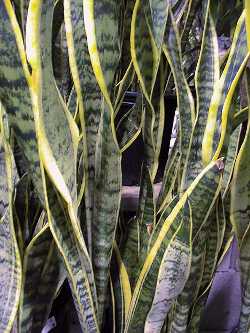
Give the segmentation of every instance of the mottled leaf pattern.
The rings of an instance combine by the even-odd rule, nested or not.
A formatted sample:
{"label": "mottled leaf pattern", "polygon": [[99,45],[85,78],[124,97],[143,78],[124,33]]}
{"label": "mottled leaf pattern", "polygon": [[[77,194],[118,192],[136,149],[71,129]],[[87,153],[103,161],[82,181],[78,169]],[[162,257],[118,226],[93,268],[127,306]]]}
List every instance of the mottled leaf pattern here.
{"label": "mottled leaf pattern", "polygon": [[70,54],[69,60],[75,88],[74,90],[76,94],[78,102],[78,110],[84,140],[83,145],[83,152],[85,172],[85,199],[86,221],[88,247],[91,255],[92,249],[92,235],[91,226],[93,218],[93,199],[95,168],[95,159],[96,141],[98,133],[101,111],[101,93],[94,75],[88,50],[86,31],[85,32],[83,13],[83,5],[82,1],[74,0],[64,0],[64,6],[65,14],[64,16],[66,28],[68,47]]}
{"label": "mottled leaf pattern", "polygon": [[[249,94],[249,75],[247,67],[249,55],[249,6],[246,0],[245,8],[237,3],[229,25],[227,7],[210,0],[83,0],[1,0],[0,5],[0,284],[0,332],[42,332],[63,282],[67,277],[82,332],[97,333],[104,331],[124,333],[143,332],[194,333],[199,331],[201,318],[213,279],[216,265],[221,262],[235,234],[239,242],[242,289],[242,303],[239,332],[248,332],[250,326],[249,239],[249,111],[244,94]],[[139,193],[136,212],[124,211],[123,198],[121,161],[124,150],[129,154],[140,133],[144,142],[140,185],[133,187],[133,192]],[[177,101],[171,140],[170,152],[164,151],[165,143],[161,140],[172,133],[164,133],[170,126],[167,107],[169,94]],[[233,35],[232,43],[227,52],[221,56],[221,44],[226,26],[226,36]],[[129,96],[137,96],[135,103],[123,112]],[[163,154],[167,160],[162,180],[160,174],[164,166],[161,160]],[[236,16],[240,17],[236,25]]]}
{"label": "mottled leaf pattern", "polygon": [[3,122],[4,109],[0,103],[0,126],[1,130],[0,143],[0,190],[1,194],[0,209],[1,220],[0,223],[0,300],[0,332],[10,332],[17,314],[18,307],[21,290],[22,278],[22,272],[21,259],[15,232],[13,214],[13,201],[15,186],[18,181],[13,157],[10,146],[4,135],[7,135]]}
{"label": "mottled leaf pattern", "polygon": [[243,12],[238,22],[234,33],[234,37],[226,65],[220,78],[216,85],[210,105],[207,122],[202,144],[202,158],[204,163],[208,163],[214,155],[215,154],[217,158],[223,144],[227,126],[228,116],[234,92],[242,72],[245,66],[247,58],[246,28],[245,25],[245,12]]}
{"label": "mottled leaf pattern", "polygon": [[180,118],[179,130],[180,132],[180,145],[181,157],[180,172],[182,172],[187,155],[190,142],[190,131],[193,127],[195,114],[194,113],[194,103],[192,95],[189,87],[186,80],[183,69],[181,52],[180,39],[178,32],[177,26],[172,13],[170,12],[167,22],[165,37],[165,42],[163,48],[165,54],[169,63],[175,81],[178,107]]}
{"label": "mottled leaf pattern", "polygon": [[213,20],[209,10],[209,1],[203,1],[203,10],[206,18],[204,28],[202,43],[198,64],[196,70],[195,77],[197,100],[197,113],[193,133],[192,133],[190,149],[187,162],[186,163],[186,168],[183,181],[185,183],[184,187],[188,186],[200,172],[203,168],[202,155],[202,142],[205,130],[209,107],[213,93],[214,93],[216,83],[219,79],[219,57],[217,37]]}
{"label": "mottled leaf pattern", "polygon": [[118,218],[121,196],[121,154],[114,140],[110,124],[110,118],[107,112],[104,108],[101,120],[99,136],[97,143],[96,174],[95,181],[95,195],[93,217],[94,221],[93,228],[93,264],[95,276],[95,280],[99,304],[99,320],[102,321],[103,311],[106,297],[110,263],[113,244]]}
{"label": "mottled leaf pattern", "polygon": [[249,159],[249,152],[248,154],[250,143],[250,118],[248,115],[248,122],[247,129],[244,141],[241,147],[235,162],[235,167],[233,175],[232,185],[231,204],[231,212],[230,217],[236,232],[237,237],[240,245],[242,242],[247,231],[249,227],[249,220],[250,208],[249,204],[250,196],[249,189],[250,179],[250,175],[248,171]]}
{"label": "mottled leaf pattern", "polygon": [[19,52],[21,42],[19,39],[19,45],[17,45],[16,37],[22,38],[21,37],[21,33],[16,27],[16,36],[13,31],[14,25],[17,23],[9,0],[0,3],[0,18],[2,23],[0,27],[1,53],[0,62],[0,79],[1,83],[0,88],[0,99],[6,110],[9,120],[9,125],[13,128],[19,144],[25,157],[29,162],[30,169],[34,182],[40,193],[42,192],[41,173],[39,165],[39,159],[34,120],[34,116],[32,111],[31,98],[28,84],[26,80],[27,70],[29,69],[23,67]]}
{"label": "mottled leaf pattern", "polygon": [[210,200],[208,204],[206,199],[202,204],[200,200],[203,196],[204,198],[209,194],[213,200],[220,180],[220,171],[217,163],[213,163],[201,173],[183,195],[170,214],[166,219],[155,241],[146,258],[135,287],[125,331],[132,332],[142,330],[142,324],[144,323],[152,302],[152,294],[154,294],[159,268],[164,254],[169,245],[181,226],[183,208],[186,201],[189,200],[193,214],[193,222],[196,227],[192,232],[196,229],[195,235],[200,226],[199,223],[203,223],[207,210],[206,205],[212,205]]}
{"label": "mottled leaf pattern", "polygon": [[176,179],[177,175],[178,168],[180,163],[180,154],[178,150],[174,151],[174,155],[169,161],[166,165],[164,172],[163,180],[161,189],[158,197],[157,204],[157,214],[162,211],[163,208],[171,201],[172,197],[172,193]]}
{"label": "mottled leaf pattern", "polygon": [[127,271],[132,289],[133,289],[135,284],[138,272],[139,265],[140,237],[140,228],[138,220],[135,217],[128,222],[127,227],[127,233],[122,244],[120,246],[120,250],[122,258],[123,261]]}
{"label": "mottled leaf pattern", "polygon": [[47,225],[34,237],[26,249],[24,254],[23,271],[23,286],[19,309],[19,326],[21,332],[40,332],[48,319],[52,304],[58,290],[65,278],[65,273],[60,259],[58,255],[56,246],[48,226]]}
{"label": "mottled leaf pattern", "polygon": [[184,208],[182,225],[175,237],[170,244],[163,257],[159,271],[154,297],[151,308],[147,316],[145,324],[144,332],[160,332],[168,312],[174,301],[181,292],[185,284],[189,274],[191,259],[192,220],[191,211],[188,204]]}
{"label": "mottled leaf pattern", "polygon": [[[247,332],[250,327],[250,322],[249,293],[249,262],[248,258],[249,244],[249,234],[250,194],[249,192],[250,176],[248,168],[249,162],[250,129],[250,118],[248,113],[248,120],[246,134],[235,163],[235,167],[233,175],[231,197],[231,206],[230,217],[237,237],[240,249],[240,263],[242,287],[242,303],[239,328],[242,332]],[[247,70],[246,83],[248,101],[248,105],[250,105],[250,77],[249,70]]]}

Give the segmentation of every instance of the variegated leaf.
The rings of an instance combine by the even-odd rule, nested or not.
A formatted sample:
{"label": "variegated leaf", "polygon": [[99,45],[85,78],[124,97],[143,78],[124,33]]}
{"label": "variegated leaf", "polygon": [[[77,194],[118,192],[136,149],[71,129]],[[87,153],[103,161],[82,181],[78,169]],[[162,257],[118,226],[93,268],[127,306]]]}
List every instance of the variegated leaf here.
{"label": "variegated leaf", "polygon": [[191,243],[192,239],[192,213],[187,201],[186,208],[184,206],[183,219],[181,227],[174,238],[169,245],[164,254],[159,270],[155,293],[151,308],[147,315],[144,331],[145,333],[160,332],[171,306],[177,297],[182,291],[188,277],[190,269],[192,247]]}
{"label": "variegated leaf", "polygon": [[49,316],[53,302],[60,287],[65,279],[65,271],[61,260],[58,254],[55,242],[54,242],[48,225],[46,225],[32,240],[27,247],[24,254],[23,265],[23,284],[19,309],[19,328],[20,332],[40,332],[43,328]]}
{"label": "variegated leaf", "polygon": [[0,207],[0,300],[0,331],[6,333],[11,331],[17,313],[21,291],[22,279],[22,271],[21,260],[15,232],[13,216],[13,204],[14,188],[17,182],[17,175],[14,163],[14,160],[10,146],[5,136],[7,134],[4,129],[3,122],[4,109],[0,103],[0,125],[1,129],[0,146],[0,190],[1,194]]}
{"label": "variegated leaf", "polygon": [[179,130],[180,134],[180,146],[181,158],[179,174],[181,176],[187,155],[190,142],[190,130],[192,131],[194,123],[195,118],[194,109],[194,103],[192,95],[184,74],[182,60],[180,41],[178,30],[173,15],[170,10],[167,22],[165,37],[165,42],[163,46],[163,50],[166,56],[172,72],[174,78],[177,96],[177,101],[180,118]]}
{"label": "variegated leaf", "polygon": [[[131,303],[128,319],[126,325],[125,332],[143,331],[143,327],[145,322],[146,316],[152,303],[152,296],[154,293],[160,264],[164,254],[171,241],[181,226],[183,206],[188,199],[192,207],[193,217],[193,222],[196,227],[193,232],[196,230],[195,235],[197,231],[202,225],[205,219],[207,211],[218,191],[218,187],[220,182],[220,161],[211,164],[206,168],[203,171],[195,180],[183,195],[163,224],[161,229],[154,243],[147,256],[137,281]],[[206,201],[208,194],[211,199]]]}
{"label": "variegated leaf", "polygon": [[229,117],[232,99],[233,99],[235,90],[246,64],[248,58],[246,37],[245,16],[245,12],[243,12],[238,22],[235,30],[232,44],[226,65],[220,78],[216,85],[211,101],[204,135],[202,145],[202,159],[205,164],[209,162],[212,158],[217,159],[220,154],[223,147],[228,127],[227,125]]}
{"label": "variegated leaf", "polygon": [[186,163],[185,170],[182,181],[184,182],[183,188],[187,187],[203,169],[202,154],[202,142],[205,130],[209,107],[213,93],[215,92],[216,84],[219,79],[220,70],[219,67],[219,55],[217,37],[213,20],[209,10],[210,1],[204,1],[202,6],[205,18],[205,22],[201,48],[198,62],[195,74],[195,78],[197,101],[196,105],[197,111],[196,119],[193,132],[192,132],[190,149]]}
{"label": "variegated leaf", "polygon": [[110,118],[106,107],[102,114],[97,143],[96,163],[95,190],[92,233],[93,231],[93,265],[95,276],[95,280],[99,305],[99,319],[101,324],[103,317],[104,306],[106,300],[107,286],[109,279],[109,270],[111,257],[114,241],[120,206],[122,181],[121,176],[121,154],[114,140],[110,123]]}

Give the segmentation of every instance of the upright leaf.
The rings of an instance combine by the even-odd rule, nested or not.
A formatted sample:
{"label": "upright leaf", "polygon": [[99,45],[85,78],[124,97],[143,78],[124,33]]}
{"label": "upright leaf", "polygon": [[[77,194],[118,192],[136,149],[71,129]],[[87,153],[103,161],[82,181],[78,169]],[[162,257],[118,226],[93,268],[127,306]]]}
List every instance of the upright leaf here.
{"label": "upright leaf", "polygon": [[58,255],[56,246],[48,226],[47,224],[32,240],[26,249],[24,254],[23,271],[23,285],[20,302],[19,311],[19,324],[20,332],[41,332],[49,316],[53,302],[59,289],[65,278],[65,274],[60,257]]}
{"label": "upright leaf", "polygon": [[22,269],[20,256],[16,237],[13,216],[13,202],[14,190],[17,180],[17,176],[14,163],[14,159],[7,138],[3,135],[6,135],[3,125],[3,108],[0,103],[0,122],[1,126],[0,149],[0,191],[1,195],[0,208],[0,263],[1,267],[0,272],[0,297],[1,301],[0,306],[0,331],[6,333],[11,331],[17,313],[21,291],[22,277]]}
{"label": "upright leaf", "polygon": [[145,147],[146,162],[150,170],[152,178],[154,179],[157,169],[157,160],[155,160],[155,151],[154,132],[153,134],[155,119],[155,111],[151,100],[155,78],[157,72],[156,67],[158,66],[159,60],[158,53],[147,22],[146,14],[144,9],[148,9],[147,3],[141,2],[141,0],[136,0],[132,16],[130,41],[131,55],[133,65],[146,101],[145,108],[145,117],[143,127],[143,136]]}
{"label": "upright leaf", "polygon": [[184,165],[188,152],[190,141],[190,131],[193,127],[195,114],[194,113],[194,103],[192,95],[184,74],[182,60],[181,50],[180,43],[180,39],[175,21],[171,12],[169,13],[167,23],[165,37],[165,44],[164,42],[163,50],[166,56],[172,72],[174,78],[176,90],[178,107],[180,118],[180,123],[179,127],[180,135],[180,150],[181,154],[180,175],[182,174],[183,169]]}
{"label": "upright leaf", "polygon": [[[249,287],[250,289],[249,272],[250,267],[248,255],[249,251],[249,234],[250,200],[250,193],[249,191],[250,187],[249,162],[250,158],[249,154],[250,140],[250,115],[248,111],[248,120],[246,134],[235,163],[235,168],[233,174],[231,196],[231,210],[230,219],[233,225],[238,241],[240,249],[240,263],[242,287],[242,303],[239,328],[241,332],[247,332],[250,327]],[[247,76],[246,85],[247,89],[248,105],[250,105],[250,77],[248,69],[247,71]]]}
{"label": "upright leaf", "polygon": [[83,2],[76,0],[64,0],[64,16],[66,31],[67,42],[69,53],[69,61],[75,88],[76,95],[78,100],[78,109],[83,138],[83,154],[84,162],[85,184],[85,196],[84,196],[86,215],[86,224],[88,248],[91,258],[92,248],[92,228],[94,197],[95,158],[96,143],[101,113],[102,96],[92,68],[90,57],[88,50],[86,31],[84,25]]}
{"label": "upright leaf", "polygon": [[[218,186],[220,181],[220,163],[218,162],[209,165],[195,180],[183,195],[163,224],[161,229],[154,243],[147,256],[137,281],[131,303],[128,319],[126,325],[125,332],[143,331],[143,329],[146,317],[152,303],[152,298],[154,293],[160,265],[164,254],[169,245],[181,226],[183,207],[188,199],[194,213],[193,218],[193,222],[197,230],[204,221],[207,209],[207,205],[210,206],[212,201],[218,190]],[[207,199],[209,194],[210,199],[202,201],[201,198]]]}
{"label": "upright leaf", "polygon": [[182,180],[185,184],[184,187],[189,185],[201,171],[203,169],[202,154],[202,142],[205,130],[209,107],[213,93],[215,92],[216,84],[219,79],[219,55],[217,37],[213,20],[209,9],[210,1],[204,1],[202,5],[205,18],[204,30],[202,40],[201,50],[195,74],[195,78],[197,101],[196,106],[197,110],[196,119],[191,138],[191,143],[187,162],[186,160],[185,172]]}
{"label": "upright leaf", "polygon": [[115,142],[110,124],[110,118],[106,108],[105,107],[102,114],[97,145],[95,187],[94,207],[93,216],[93,264],[99,307],[99,319],[101,324],[106,299],[107,287],[109,279],[109,268],[114,241],[120,206],[122,181],[121,176],[121,154]]}
{"label": "upright leaf", "polygon": [[120,43],[118,32],[119,25],[117,12],[117,1],[111,0],[97,1],[91,0],[83,1],[83,7],[84,21],[88,47],[92,68],[101,91],[105,100],[97,141],[96,164],[95,189],[93,220],[93,261],[99,306],[99,321],[101,327],[109,277],[109,268],[120,203],[121,193],[121,155],[117,141],[114,124],[114,112],[111,93],[114,77],[119,60],[120,52]]}
{"label": "upright leaf", "polygon": [[27,78],[29,74],[28,66],[25,62],[25,52],[21,32],[16,19],[13,8],[10,1],[7,0],[0,3],[0,18],[1,22],[0,29],[0,42],[2,55],[0,58],[0,98],[6,110],[8,117],[10,126],[13,130],[23,154],[29,163],[29,166],[34,183],[39,192],[40,196],[42,196],[41,172],[39,163],[39,159],[33,112],[31,98]]}
{"label": "upright leaf", "polygon": [[185,284],[189,274],[190,268],[192,247],[191,243],[192,239],[192,222],[191,209],[186,202],[188,207],[184,207],[182,227],[181,227],[165,252],[159,270],[155,293],[153,301],[145,323],[144,332],[160,332],[171,306],[177,297],[181,292]]}
{"label": "upright leaf", "polygon": [[226,65],[220,78],[216,85],[212,99],[210,104],[207,122],[202,144],[202,159],[205,164],[209,162],[214,155],[214,159],[218,158],[224,143],[225,136],[227,132],[227,128],[228,116],[235,90],[246,64],[248,58],[246,37],[245,16],[245,12],[243,12],[238,22],[235,30],[232,44]]}
{"label": "upright leaf", "polygon": [[[94,332],[98,332],[98,326],[96,318],[96,300],[95,289],[93,283],[93,275],[92,268],[83,237],[81,233],[74,205],[76,194],[75,164],[77,141],[77,130],[72,118],[68,111],[61,102],[60,96],[55,94],[56,112],[61,113],[59,117],[60,121],[65,124],[65,128],[60,130],[45,120],[55,117],[48,114],[53,112],[48,102],[49,96],[42,94],[43,90],[43,74],[42,69],[47,77],[44,82],[51,82],[53,79],[51,71],[51,50],[50,39],[42,39],[45,44],[43,50],[49,59],[41,59],[40,28],[42,33],[42,38],[51,32],[45,28],[51,25],[51,10],[53,13],[53,1],[43,3],[39,0],[34,7],[34,2],[31,0],[28,11],[27,40],[28,59],[32,70],[32,77],[27,79],[31,87],[31,91],[36,129],[39,142],[38,146],[41,163],[43,186],[45,197],[45,201],[49,224],[52,233],[66,266],[75,302],[78,312],[79,319],[83,329],[88,329]],[[67,160],[68,168],[61,163],[67,155],[65,148],[69,150],[72,161]],[[61,199],[53,186],[60,192],[60,194],[66,202],[66,211],[62,204]],[[53,184],[48,179],[46,185],[46,180],[44,172],[44,167],[52,180]],[[63,141],[65,137],[70,140],[63,148],[59,143]],[[56,137],[52,152],[49,145],[53,145],[53,137]],[[63,137],[57,139],[57,131]],[[43,110],[43,101],[45,108]],[[60,153],[65,155],[61,157]]]}

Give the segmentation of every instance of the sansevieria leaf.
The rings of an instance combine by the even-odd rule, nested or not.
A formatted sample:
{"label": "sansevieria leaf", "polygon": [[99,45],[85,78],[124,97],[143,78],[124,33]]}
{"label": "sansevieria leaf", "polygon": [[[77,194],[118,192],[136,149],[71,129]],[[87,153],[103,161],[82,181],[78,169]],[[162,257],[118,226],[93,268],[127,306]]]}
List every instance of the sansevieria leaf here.
{"label": "sansevieria leaf", "polygon": [[203,7],[203,13],[205,17],[204,29],[200,54],[195,74],[195,79],[197,99],[197,103],[196,107],[197,111],[196,115],[196,119],[193,132],[191,138],[191,144],[185,168],[186,168],[182,181],[184,182],[184,187],[189,185],[201,171],[203,169],[202,156],[202,142],[205,130],[209,107],[211,99],[216,87],[216,84],[219,79],[219,55],[217,37],[213,20],[209,10],[210,1],[204,1],[202,5]]}
{"label": "sansevieria leaf", "polygon": [[147,256],[137,281],[132,299],[128,318],[125,330],[126,332],[143,331],[143,329],[147,314],[152,303],[152,295],[154,295],[155,288],[160,265],[165,252],[177,233],[182,224],[183,208],[188,199],[195,215],[193,215],[193,221],[199,229],[198,224],[203,222],[207,210],[204,205],[208,204],[205,200],[202,204],[199,198],[207,197],[208,193],[212,200],[218,190],[218,185],[220,181],[220,165],[221,161],[211,163],[195,180],[183,195],[165,221],[154,243]]}
{"label": "sansevieria leaf", "polygon": [[223,146],[227,128],[228,116],[230,109],[231,103],[235,90],[246,64],[248,57],[246,36],[245,17],[245,10],[240,17],[235,30],[232,44],[226,65],[220,78],[216,85],[212,99],[210,104],[207,122],[202,144],[202,159],[205,164],[209,162],[213,157],[216,159],[220,153]]}
{"label": "sansevieria leaf", "polygon": [[[83,2],[83,6],[84,22],[89,53],[92,66],[96,79],[104,98],[98,137],[96,141],[97,145],[96,158],[95,192],[93,218],[93,262],[97,292],[99,309],[99,322],[101,327],[109,277],[109,269],[113,244],[118,217],[121,195],[121,153],[117,141],[114,122],[114,111],[111,90],[114,84],[114,77],[118,65],[120,54],[120,48],[118,31],[119,25],[117,11],[119,3],[113,0],[107,0],[101,1],[89,0]],[[108,20],[109,24],[105,24]]]}
{"label": "sansevieria leaf", "polygon": [[166,56],[172,72],[174,78],[176,89],[178,109],[180,118],[179,130],[180,132],[180,149],[181,155],[180,172],[182,173],[190,142],[190,131],[193,127],[195,118],[194,103],[192,95],[184,74],[182,62],[181,48],[180,43],[180,39],[176,23],[174,19],[173,15],[170,10],[168,17],[165,35],[165,42],[163,46],[163,51]]}
{"label": "sansevieria leaf", "polygon": [[26,79],[29,75],[29,70],[25,60],[25,51],[21,31],[18,25],[14,10],[10,1],[7,0],[0,3],[0,18],[2,23],[0,26],[0,39],[2,56],[0,58],[0,77],[1,81],[0,92],[0,99],[6,110],[8,117],[10,127],[13,129],[22,153],[29,162],[29,166],[34,183],[40,195],[43,196],[42,191],[41,174],[34,120],[34,116],[32,110],[32,103],[28,83]]}
{"label": "sansevieria leaf", "polygon": [[[39,140],[39,153],[41,160],[42,175],[46,207],[50,228],[59,250],[63,257],[78,312],[79,319],[83,329],[88,329],[92,332],[98,332],[99,329],[96,318],[96,299],[92,267],[76,214],[74,203],[76,192],[74,189],[75,185],[75,164],[68,160],[67,163],[71,164],[67,172],[64,165],[61,171],[57,164],[55,157],[59,160],[61,156],[59,152],[63,153],[63,147],[59,145],[60,140],[58,137],[57,146],[58,151],[55,151],[56,145],[54,147],[54,157],[50,150],[47,135],[56,135],[56,128],[52,128],[50,124],[45,122],[46,117],[43,118],[44,108],[43,110],[42,80],[43,76],[42,71],[44,64],[41,60],[41,45],[39,44],[40,36],[39,27],[44,28],[44,20],[46,16],[41,18],[44,9],[42,2],[36,3],[35,7],[31,1],[29,7],[28,15],[27,38],[27,43],[29,46],[28,59],[32,69],[32,76],[29,82],[32,87],[32,98],[36,129]],[[68,114],[67,110],[61,109],[61,116],[68,125],[63,129],[67,132],[66,136],[71,139],[67,144],[71,146],[70,151],[74,162],[75,155],[74,153],[75,143],[75,126]],[[66,202],[66,212],[56,190],[60,191],[60,194]],[[44,166],[49,175],[51,182],[45,179],[44,170]],[[45,3],[44,6],[49,6],[52,11],[53,2]],[[70,218],[67,222],[67,213]],[[47,51],[50,52],[49,45]],[[68,173],[70,168],[72,173]],[[45,74],[52,75],[50,72]],[[49,108],[48,113],[52,110]],[[47,10],[44,14],[48,14]],[[40,25],[36,23],[40,21]]]}
{"label": "sansevieria leaf", "polygon": [[50,311],[57,292],[65,278],[65,274],[63,264],[58,254],[56,246],[51,233],[47,224],[32,240],[25,250],[23,266],[23,285],[20,302],[19,313],[19,324],[20,332],[40,332],[43,328],[49,316]]}
{"label": "sansevieria leaf", "polygon": [[123,241],[120,246],[120,251],[123,262],[126,268],[128,274],[131,287],[133,291],[138,273],[139,265],[140,242],[140,227],[138,219],[134,218],[132,218],[127,222],[126,229],[126,234]]}
{"label": "sansevieria leaf", "polygon": [[157,162],[155,159],[155,143],[153,129],[154,131],[155,115],[154,107],[151,100],[155,81],[154,79],[157,72],[156,68],[159,64],[158,54],[153,37],[150,33],[150,29],[147,20],[145,10],[148,6],[140,0],[136,0],[132,16],[130,40],[131,56],[134,68],[140,84],[143,94],[145,97],[145,116],[143,126],[143,135],[145,150],[146,162],[151,171],[152,180],[155,177],[157,169]]}
{"label": "sansevieria leaf", "polygon": [[3,120],[3,116],[4,112],[3,107],[0,103],[0,121],[1,125],[0,150],[0,170],[1,174],[0,181],[1,200],[0,203],[0,267],[0,296],[1,300],[0,309],[0,332],[11,332],[12,327],[17,313],[19,302],[22,282],[21,261],[15,232],[13,216],[13,201],[15,186],[17,182],[17,176],[12,153],[10,146],[5,135],[9,135],[4,131]]}
{"label": "sansevieria leaf", "polygon": [[[247,129],[244,140],[241,147],[235,162],[235,166],[233,174],[232,186],[231,197],[231,211],[230,218],[233,225],[240,245],[242,242],[247,231],[249,227],[250,201],[250,194],[248,189],[250,182],[250,176],[248,170],[249,156],[248,152],[250,145],[250,118],[248,114]],[[249,92],[246,93],[249,94]]]}
{"label": "sansevieria leaf", "polygon": [[93,216],[94,220],[93,227],[93,265],[95,276],[99,308],[99,319],[101,324],[104,308],[109,278],[109,270],[117,223],[120,205],[121,195],[121,154],[115,142],[110,124],[110,117],[106,107],[105,109],[104,107],[99,130],[99,135],[97,143],[96,162],[95,191]]}
{"label": "sansevieria leaf", "polygon": [[[249,186],[250,182],[249,167],[248,169],[249,161],[250,133],[250,117],[248,112],[248,120],[246,134],[235,163],[235,167],[233,175],[231,197],[231,206],[230,219],[233,225],[238,241],[240,249],[240,264],[242,288],[242,302],[240,319],[240,323],[239,325],[241,332],[247,332],[250,327],[250,318],[249,295],[250,288],[249,271],[250,268],[249,263],[249,231],[250,197]],[[247,70],[246,87],[247,89],[248,105],[250,105],[250,81],[249,70]]]}
{"label": "sansevieria leaf", "polygon": [[172,199],[172,193],[176,179],[179,165],[180,165],[180,154],[178,150],[177,148],[169,160],[166,164],[164,172],[162,184],[160,192],[157,201],[157,214],[161,212],[164,208]]}
{"label": "sansevieria leaf", "polygon": [[75,89],[74,90],[76,94],[78,102],[78,112],[83,138],[83,152],[85,180],[85,191],[84,195],[86,222],[87,240],[90,258],[92,254],[92,228],[94,197],[95,158],[96,144],[101,113],[102,96],[92,68],[87,42],[87,37],[84,25],[83,2],[76,0],[64,0],[64,16],[69,56],[69,61]]}
{"label": "sansevieria leaf", "polygon": [[161,332],[161,329],[172,304],[181,292],[185,284],[188,277],[190,268],[192,247],[191,243],[192,239],[192,213],[187,200],[186,208],[184,207],[182,224],[175,237],[171,242],[164,255],[162,261],[159,271],[155,293],[152,305],[147,317],[145,324],[144,332]]}

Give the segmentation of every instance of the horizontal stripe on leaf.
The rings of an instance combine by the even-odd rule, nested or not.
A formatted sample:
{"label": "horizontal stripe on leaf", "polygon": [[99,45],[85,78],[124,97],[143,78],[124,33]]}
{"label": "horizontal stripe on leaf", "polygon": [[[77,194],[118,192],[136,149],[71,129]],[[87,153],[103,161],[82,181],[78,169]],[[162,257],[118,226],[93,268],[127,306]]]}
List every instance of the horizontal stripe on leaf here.
{"label": "horizontal stripe on leaf", "polygon": [[115,72],[116,72],[119,62],[121,50],[120,40],[119,29],[120,22],[118,21],[119,15],[119,5],[121,1],[113,0],[105,0],[99,1],[93,0],[94,12],[96,39],[97,47],[100,59],[101,66],[105,79],[108,91],[112,96],[112,91]]}
{"label": "horizontal stripe on leaf", "polygon": [[158,0],[156,1],[148,0],[151,13],[152,25],[152,30],[155,42],[159,50],[161,49],[163,41],[165,30],[168,11],[168,5],[169,7],[168,1],[162,1]]}
{"label": "horizontal stripe on leaf", "polygon": [[140,83],[144,94],[147,99],[149,99],[152,90],[153,80],[153,68],[154,64],[153,51],[149,29],[147,23],[143,6],[143,2],[141,0],[137,0],[135,4],[133,13],[132,17],[130,43],[131,41],[131,54],[134,67]]}
{"label": "horizontal stripe on leaf", "polygon": [[192,258],[189,277],[184,288],[182,292],[177,299],[174,305],[173,310],[171,314],[171,321],[169,324],[169,332],[174,333],[180,333],[187,330],[189,317],[191,308],[198,294],[202,276],[204,268],[205,256],[205,252],[206,248],[204,240],[204,232],[202,238],[200,233],[192,247]]}
{"label": "horizontal stripe on leaf", "polygon": [[206,243],[206,252],[205,256],[204,269],[202,279],[200,285],[199,296],[196,301],[193,307],[190,321],[188,326],[188,330],[195,332],[199,331],[200,322],[205,306],[213,280],[218,259],[218,256],[221,248],[222,240],[224,236],[225,222],[224,209],[221,195],[219,196],[216,205],[209,218],[212,219],[210,223],[211,224],[208,230],[208,235]]}

